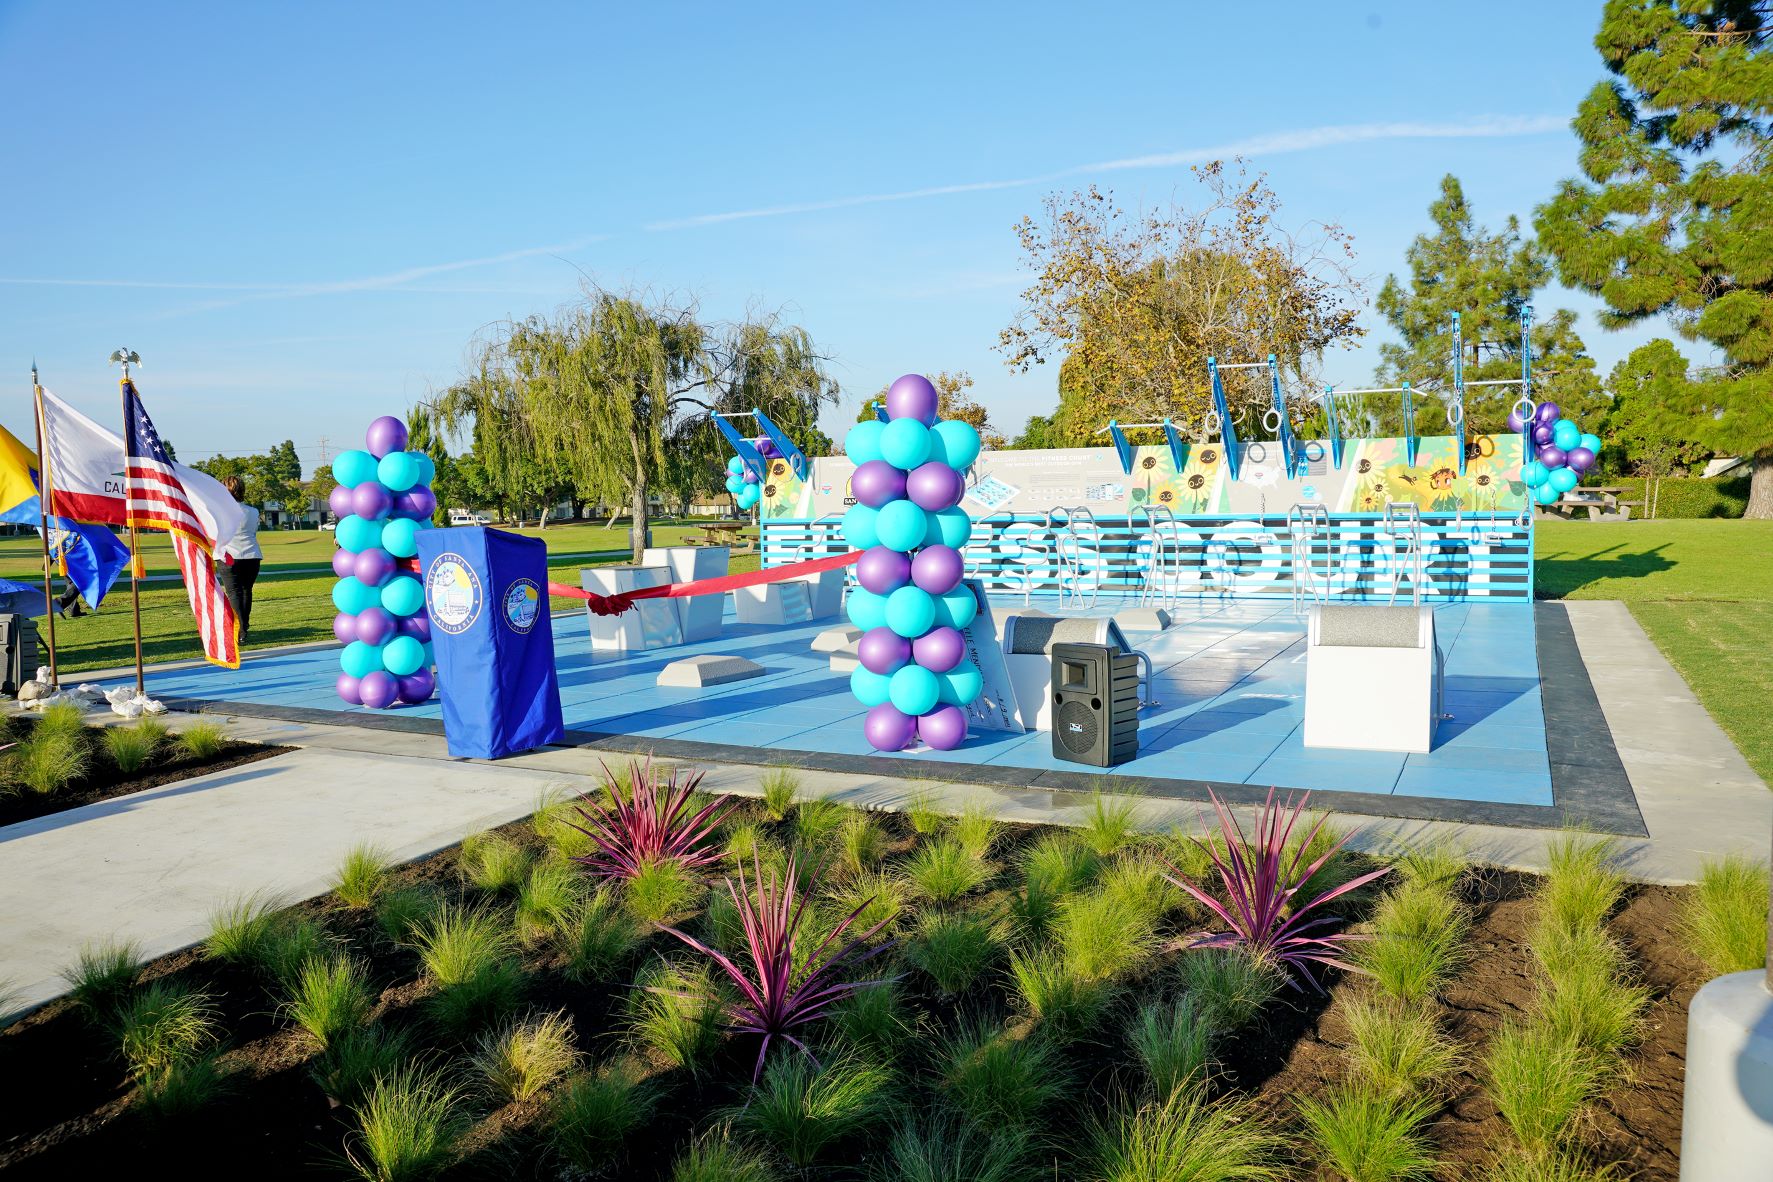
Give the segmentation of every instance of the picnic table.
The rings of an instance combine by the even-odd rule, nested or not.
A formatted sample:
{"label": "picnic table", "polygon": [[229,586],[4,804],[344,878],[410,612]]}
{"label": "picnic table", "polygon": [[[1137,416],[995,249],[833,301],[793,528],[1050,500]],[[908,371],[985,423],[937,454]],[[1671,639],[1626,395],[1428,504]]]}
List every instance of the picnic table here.
{"label": "picnic table", "polygon": [[708,546],[723,545],[731,545],[743,542],[747,550],[752,548],[756,540],[756,536],[743,533],[748,523],[732,521],[701,523],[700,527],[704,533],[704,539],[692,539],[692,544]]}
{"label": "picnic table", "polygon": [[1643,507],[1643,501],[1621,501],[1618,495],[1630,491],[1622,487],[1578,487],[1563,495],[1557,502],[1545,507],[1547,511],[1565,519],[1574,519],[1575,512],[1586,508],[1589,520],[1614,519],[1629,519],[1631,507]]}

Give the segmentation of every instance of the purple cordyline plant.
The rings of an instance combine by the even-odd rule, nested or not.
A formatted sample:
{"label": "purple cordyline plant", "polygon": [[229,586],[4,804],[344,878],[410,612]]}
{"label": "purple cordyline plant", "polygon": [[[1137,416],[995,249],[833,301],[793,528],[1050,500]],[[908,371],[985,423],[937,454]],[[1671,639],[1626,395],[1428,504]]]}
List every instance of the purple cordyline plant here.
{"label": "purple cordyline plant", "polygon": [[662,929],[713,960],[738,991],[739,999],[727,1005],[727,1025],[736,1032],[762,1035],[752,1082],[760,1076],[772,1039],[783,1038],[813,1059],[810,1049],[792,1031],[825,1016],[833,1004],[860,990],[883,983],[882,979],[850,980],[839,975],[886,950],[891,942],[872,948],[863,947],[888,920],[838,946],[838,942],[871,900],[865,901],[840,922],[808,955],[800,955],[796,946],[810,896],[798,889],[796,858],[791,854],[780,883],[773,872],[767,883],[754,856],[755,891],[740,868],[737,885],[730,878],[724,883],[736,906],[745,934],[744,964],[673,927]]}
{"label": "purple cordyline plant", "polygon": [[1211,860],[1224,886],[1225,903],[1190,884],[1172,864],[1168,879],[1217,915],[1229,930],[1195,939],[1187,946],[1197,948],[1244,946],[1254,957],[1284,966],[1288,983],[1298,989],[1295,973],[1323,992],[1310,964],[1360,971],[1340,958],[1344,945],[1357,937],[1345,932],[1322,932],[1325,927],[1342,921],[1336,916],[1310,914],[1321,906],[1385,875],[1391,868],[1383,867],[1304,900],[1297,894],[1353,835],[1345,834],[1309,865],[1300,865],[1325,821],[1321,817],[1288,854],[1289,840],[1311,794],[1279,804],[1272,788],[1256,820],[1254,840],[1250,841],[1224,802],[1209,790],[1226,853],[1222,856],[1209,841],[1193,839]]}
{"label": "purple cordyline plant", "polygon": [[576,809],[584,824],[565,823],[587,835],[597,847],[591,852],[573,859],[601,878],[631,879],[651,864],[674,861],[687,870],[701,869],[720,860],[721,851],[706,844],[716,826],[738,802],[731,798],[717,798],[692,815],[686,815],[693,795],[702,778],[702,772],[691,772],[681,780],[675,768],[662,783],[654,778],[650,757],[644,765],[629,764],[629,783],[625,792],[614,774],[604,764],[603,802],[584,797],[584,805]]}

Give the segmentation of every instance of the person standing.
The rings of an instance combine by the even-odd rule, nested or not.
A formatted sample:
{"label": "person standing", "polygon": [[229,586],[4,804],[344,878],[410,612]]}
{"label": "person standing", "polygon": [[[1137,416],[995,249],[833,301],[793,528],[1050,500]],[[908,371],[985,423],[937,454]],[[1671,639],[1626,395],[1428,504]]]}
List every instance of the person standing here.
{"label": "person standing", "polygon": [[243,506],[242,526],[220,548],[221,565],[217,569],[217,578],[237,617],[239,642],[244,643],[249,635],[254,586],[262,561],[262,551],[256,536],[260,518],[258,509],[244,502],[245,485],[241,477],[229,475],[219,482]]}

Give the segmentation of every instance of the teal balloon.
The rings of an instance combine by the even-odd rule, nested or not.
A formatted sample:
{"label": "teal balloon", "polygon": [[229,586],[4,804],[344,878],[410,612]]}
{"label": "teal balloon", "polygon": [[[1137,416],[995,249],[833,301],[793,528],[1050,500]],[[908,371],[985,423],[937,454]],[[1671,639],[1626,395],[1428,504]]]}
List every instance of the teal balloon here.
{"label": "teal balloon", "polygon": [[425,452],[412,452],[419,466],[419,474],[414,486],[430,486],[435,480],[436,470],[435,461]]}
{"label": "teal balloon", "polygon": [[398,575],[383,586],[380,593],[381,605],[395,617],[415,616],[424,606],[424,595],[422,587],[417,579],[409,575]]}
{"label": "teal balloon", "polygon": [[934,626],[943,626],[964,629],[971,623],[977,614],[978,604],[971,591],[964,587],[960,587],[934,599]]}
{"label": "teal balloon", "polygon": [[979,697],[983,687],[983,678],[979,671],[969,666],[964,666],[938,676],[939,698],[941,703],[962,707],[967,706]]}
{"label": "teal balloon", "polygon": [[1576,487],[1579,482],[1579,476],[1574,470],[1567,467],[1560,467],[1550,471],[1547,482],[1550,487],[1560,494],[1570,491]]}
{"label": "teal balloon", "polygon": [[729,494],[736,495],[742,491],[746,484],[741,477],[736,475],[730,475],[726,478],[725,487]]}
{"label": "teal balloon", "polygon": [[425,658],[424,643],[412,636],[400,635],[390,640],[383,646],[381,654],[382,663],[387,672],[398,677],[413,673],[423,666]]}
{"label": "teal balloon", "polygon": [[957,549],[962,547],[971,539],[972,523],[966,511],[956,506],[926,515],[926,529],[922,545],[944,545]]}
{"label": "teal balloon", "polygon": [[739,457],[735,455],[728,460],[727,465],[727,470],[732,476],[741,477],[745,470],[745,465],[743,460]]}
{"label": "teal balloon", "polygon": [[759,503],[762,494],[760,486],[755,484],[746,484],[735,496],[736,504],[743,511],[749,511]]}
{"label": "teal balloon", "polygon": [[936,606],[934,597],[915,586],[908,585],[892,591],[887,597],[885,613],[886,626],[901,637],[915,640],[930,631],[935,622]]}
{"label": "teal balloon", "polygon": [[430,668],[435,666],[435,643],[427,641],[423,645],[423,667]]}
{"label": "teal balloon", "polygon": [[332,592],[332,600],[336,610],[353,615],[358,614],[380,603],[378,590],[363,583],[354,577],[346,577],[335,583]]}
{"label": "teal balloon", "polygon": [[860,703],[871,708],[889,701],[891,680],[889,676],[875,673],[859,665],[851,674],[850,686],[853,694]]}
{"label": "teal balloon", "polygon": [[938,460],[957,470],[964,470],[972,465],[980,453],[982,444],[978,432],[971,424],[961,420],[949,419],[937,423],[931,430],[931,459]]}
{"label": "teal balloon", "polygon": [[1590,433],[1583,433],[1580,437],[1578,446],[1588,449],[1590,452],[1598,454],[1601,449],[1602,442],[1598,436]]}
{"label": "teal balloon", "polygon": [[1583,434],[1575,423],[1566,419],[1561,419],[1553,426],[1553,443],[1562,450],[1569,451],[1579,446]]}
{"label": "teal balloon", "polygon": [[334,458],[331,465],[333,477],[337,483],[352,489],[363,482],[378,479],[378,462],[369,452],[362,450],[346,450]]}
{"label": "teal balloon", "polygon": [[880,457],[901,470],[910,471],[930,459],[931,437],[930,429],[916,419],[901,418],[885,424],[880,437]]}
{"label": "teal balloon", "polygon": [[383,670],[382,648],[359,641],[354,641],[345,647],[340,656],[340,666],[343,672],[360,679],[372,673]]}
{"label": "teal balloon", "polygon": [[886,425],[874,418],[856,424],[845,437],[845,453],[856,466],[882,457],[882,436]]}
{"label": "teal balloon", "polygon": [[340,520],[336,532],[336,537],[340,547],[352,553],[360,553],[366,550],[380,547],[384,523],[379,521],[373,521],[351,514]]}
{"label": "teal balloon", "polygon": [[1543,463],[1533,460],[1524,465],[1522,471],[1522,480],[1530,488],[1536,488],[1544,484],[1550,472]]}
{"label": "teal balloon", "polygon": [[857,586],[849,591],[846,602],[846,611],[851,624],[865,631],[886,625],[886,597],[875,594]]}
{"label": "teal balloon", "polygon": [[376,478],[393,492],[398,493],[410,490],[419,479],[420,466],[414,453],[401,451],[389,453],[380,460],[377,466]]}
{"label": "teal balloon", "polygon": [[847,510],[842,520],[841,530],[846,541],[856,550],[865,550],[880,543],[877,528],[878,510],[858,503]]}
{"label": "teal balloon", "polygon": [[[879,509],[875,522],[878,544],[902,553],[910,552],[923,544],[927,528],[927,512],[910,500],[891,501]],[[913,424],[921,428],[922,424]]]}
{"label": "teal balloon", "polygon": [[929,712],[939,703],[940,687],[937,675],[920,666],[913,664],[901,668],[890,676],[889,699],[895,708],[908,715],[917,716]]}
{"label": "teal balloon", "polygon": [[1561,495],[1555,487],[1548,483],[1532,489],[1532,496],[1535,502],[1541,505],[1548,505],[1556,503]]}
{"label": "teal balloon", "polygon": [[416,535],[419,530],[418,522],[410,519],[397,518],[384,522],[381,535],[381,547],[397,557],[411,558],[416,556]]}

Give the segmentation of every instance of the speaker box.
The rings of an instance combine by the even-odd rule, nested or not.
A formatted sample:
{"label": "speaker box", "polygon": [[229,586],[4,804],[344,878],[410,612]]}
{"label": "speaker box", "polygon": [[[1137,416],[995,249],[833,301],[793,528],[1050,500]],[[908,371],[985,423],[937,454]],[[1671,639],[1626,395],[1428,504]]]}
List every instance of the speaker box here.
{"label": "speaker box", "polygon": [[35,676],[39,657],[37,628],[34,621],[28,616],[21,614],[0,614],[0,693],[15,697],[22,684]]}
{"label": "speaker box", "polygon": [[1057,643],[1051,646],[1052,744],[1055,758],[1102,767],[1115,766],[1135,758],[1138,750],[1138,657],[1100,644]]}

